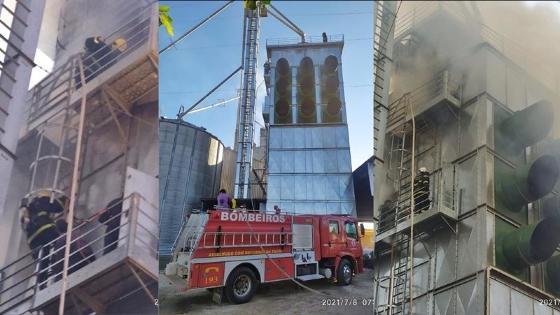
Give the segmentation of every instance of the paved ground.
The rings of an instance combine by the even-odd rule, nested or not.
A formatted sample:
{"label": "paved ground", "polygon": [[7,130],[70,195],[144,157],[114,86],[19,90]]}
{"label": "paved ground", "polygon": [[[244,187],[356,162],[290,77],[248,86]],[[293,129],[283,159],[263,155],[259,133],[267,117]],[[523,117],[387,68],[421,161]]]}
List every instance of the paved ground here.
{"label": "paved ground", "polygon": [[220,305],[211,302],[211,293],[204,289],[193,290],[186,293],[178,293],[174,287],[163,282],[164,276],[160,277],[159,302],[159,315],[195,314],[237,314],[241,315],[252,314],[341,314],[349,315],[371,314],[373,309],[373,272],[367,268],[365,273],[357,275],[354,279],[352,285],[346,286],[335,286],[324,280],[306,281],[305,285],[330,295],[318,295],[301,288],[296,284],[290,281],[262,284],[250,303],[236,305],[226,302]]}

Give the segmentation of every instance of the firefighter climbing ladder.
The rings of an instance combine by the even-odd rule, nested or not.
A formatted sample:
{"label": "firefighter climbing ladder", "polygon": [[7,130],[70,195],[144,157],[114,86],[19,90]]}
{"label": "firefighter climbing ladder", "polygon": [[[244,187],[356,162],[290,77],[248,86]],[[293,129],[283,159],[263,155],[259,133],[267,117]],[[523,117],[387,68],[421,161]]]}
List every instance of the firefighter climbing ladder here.
{"label": "firefighter climbing ladder", "polygon": [[244,31],[244,44],[242,56],[243,72],[243,77],[238,119],[237,152],[237,162],[236,169],[235,190],[234,194],[236,198],[247,198],[250,190],[249,183],[253,153],[254,122],[256,95],[256,75],[258,48],[259,32],[259,8],[256,10],[245,10]]}

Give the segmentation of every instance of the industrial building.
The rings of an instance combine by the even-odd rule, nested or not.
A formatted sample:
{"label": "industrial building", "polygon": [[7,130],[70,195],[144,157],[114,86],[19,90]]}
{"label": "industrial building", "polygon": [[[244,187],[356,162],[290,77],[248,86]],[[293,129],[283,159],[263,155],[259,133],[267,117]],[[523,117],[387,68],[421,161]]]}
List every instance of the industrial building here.
{"label": "industrial building", "polygon": [[[8,181],[6,202],[1,205],[3,210],[0,237],[3,243],[0,270],[0,314],[44,313],[89,314],[142,314],[155,312],[154,300],[157,296],[158,224],[158,80],[157,34],[158,30],[157,4],[152,1],[127,1],[50,0],[40,34],[46,34],[39,46],[54,62],[53,70],[29,91],[12,99],[20,107],[19,124],[9,125],[9,131],[18,135],[17,144],[9,144],[8,148],[13,151],[15,162]],[[68,196],[63,217],[72,229],[71,238],[64,234],[42,247],[38,259],[30,250],[17,212],[23,197],[31,200],[47,192],[51,200]],[[43,1],[18,1],[16,13],[31,9],[36,20],[28,23],[30,46],[36,39]],[[92,254],[78,262],[73,259],[79,249],[89,247]],[[83,47],[94,38],[100,48],[93,52]],[[120,210],[108,221],[99,221],[112,208]],[[80,240],[80,247],[66,246],[71,239],[73,244]],[[60,273],[56,267],[64,262],[64,267]]]}
{"label": "industrial building", "polygon": [[[558,207],[560,156],[558,148],[560,92],[558,72],[554,73],[548,61],[531,53],[530,47],[511,40],[484,24],[479,16],[484,7],[475,3],[429,2],[402,2],[378,1],[375,10],[374,119],[375,141],[373,161],[374,171],[374,206],[378,227],[375,257],[375,314],[559,314],[560,280],[560,244]],[[420,168],[426,168],[429,175],[429,207],[421,206],[418,184],[414,179]]]}
{"label": "industrial building", "polygon": [[[0,20],[3,26],[0,35],[0,61],[2,68],[0,76],[0,178],[5,179],[10,177],[16,158],[16,149],[21,127],[25,119],[26,112],[25,107],[20,105],[25,103],[31,76],[36,51],[39,39],[39,31],[45,5],[44,1],[17,1],[2,1],[0,9]],[[8,193],[8,185],[2,184],[0,188],[0,216],[5,217],[7,211],[5,207],[6,198]],[[5,250],[8,246],[4,238],[0,242],[0,263],[5,255]],[[1,220],[0,230],[11,229],[12,221]]]}
{"label": "industrial building", "polygon": [[267,191],[266,210],[273,210],[275,205],[288,212],[319,214],[356,214],[355,206],[345,101],[341,58],[344,41],[343,36],[329,36],[324,41],[322,37],[308,37],[305,42],[285,40],[268,40],[266,45],[268,61],[265,70],[265,80],[267,91],[263,113],[264,120],[268,127],[267,134]]}

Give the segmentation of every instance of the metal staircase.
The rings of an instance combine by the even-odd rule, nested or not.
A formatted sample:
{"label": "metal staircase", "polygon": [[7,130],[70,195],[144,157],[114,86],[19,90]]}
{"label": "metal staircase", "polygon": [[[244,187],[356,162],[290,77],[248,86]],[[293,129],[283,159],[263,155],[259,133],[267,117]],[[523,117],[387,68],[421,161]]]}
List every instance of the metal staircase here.
{"label": "metal staircase", "polygon": [[172,282],[182,287],[189,283],[190,279],[190,271],[189,273],[190,260],[201,239],[208,220],[208,214],[204,213],[192,213],[182,228],[172,248],[173,255],[172,260],[165,268],[165,276]]}
{"label": "metal staircase", "polygon": [[253,146],[256,94],[256,76],[258,52],[259,28],[259,9],[255,10],[251,10],[245,9],[244,29],[243,66],[243,77],[241,95],[239,109],[237,143],[236,142],[237,158],[235,188],[235,198],[248,198],[250,190],[250,179],[253,155]]}

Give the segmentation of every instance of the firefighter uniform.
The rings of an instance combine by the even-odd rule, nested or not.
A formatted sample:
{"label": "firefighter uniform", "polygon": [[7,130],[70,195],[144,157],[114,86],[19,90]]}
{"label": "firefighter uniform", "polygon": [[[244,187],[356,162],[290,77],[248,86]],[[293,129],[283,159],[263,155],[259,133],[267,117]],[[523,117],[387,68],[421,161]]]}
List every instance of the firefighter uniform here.
{"label": "firefighter uniform", "polygon": [[27,205],[21,205],[26,211],[27,220],[22,222],[27,238],[28,244],[32,251],[33,258],[40,261],[39,265],[40,269],[37,281],[42,288],[46,285],[43,283],[48,277],[48,270],[51,260],[49,254],[53,246],[53,242],[59,235],[54,222],[50,215],[64,212],[64,201],[60,199],[54,199],[52,203],[49,195],[43,194],[36,197]]}
{"label": "firefighter uniform", "polygon": [[[115,62],[115,57],[120,53],[120,49],[126,49],[126,42],[121,38],[119,42],[114,43],[116,48],[114,51],[111,46],[105,43],[101,36],[96,37],[90,37],[85,40],[84,45],[83,63],[85,80],[87,82],[91,80]],[[81,88],[81,81],[79,68],[76,68],[76,73],[75,77],[76,89]]]}
{"label": "firefighter uniform", "polygon": [[428,210],[430,205],[429,195],[430,185],[430,181],[429,172],[424,168],[420,168],[418,172],[414,181],[414,193],[415,211],[419,213],[423,211]]}

